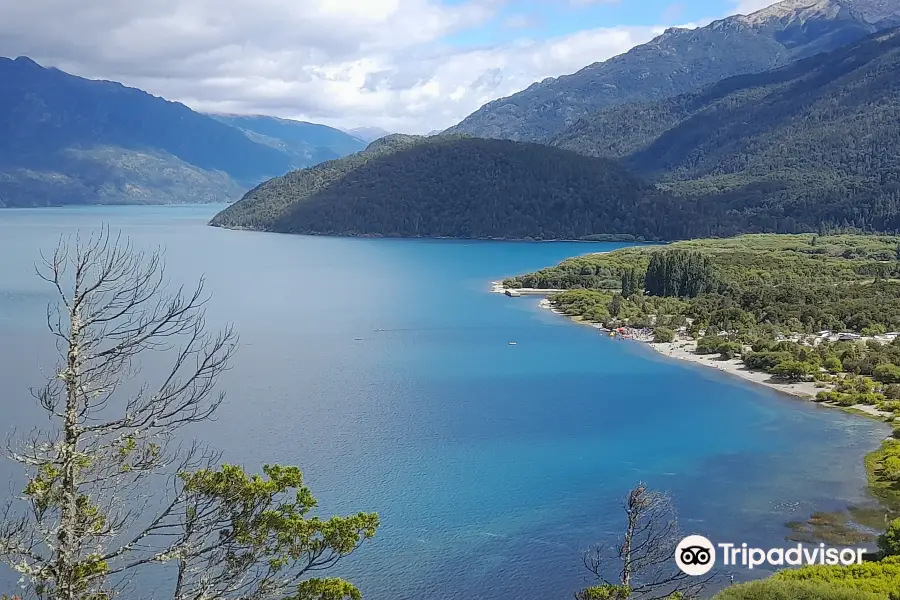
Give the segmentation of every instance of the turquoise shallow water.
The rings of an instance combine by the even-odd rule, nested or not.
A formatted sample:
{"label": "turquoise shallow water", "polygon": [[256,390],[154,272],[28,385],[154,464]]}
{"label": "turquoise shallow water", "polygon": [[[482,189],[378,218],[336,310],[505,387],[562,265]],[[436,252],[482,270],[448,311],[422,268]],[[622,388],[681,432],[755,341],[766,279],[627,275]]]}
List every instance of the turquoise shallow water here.
{"label": "turquoise shallow water", "polygon": [[[226,231],[203,226],[217,207],[131,207],[0,211],[0,404],[3,426],[31,426],[35,414],[26,388],[41,383],[39,367],[53,363],[43,317],[50,290],[31,273],[38,251],[52,249],[58,235],[108,224],[132,237],[138,246],[164,246],[173,282],[190,281],[204,273],[212,295],[208,319],[213,326],[232,321],[242,337],[241,350],[222,383],[229,397],[217,420],[191,431],[225,450],[225,458],[255,468],[268,461],[301,464],[325,512],[378,510],[384,524],[376,539],[340,568],[373,600],[418,598],[528,600],[568,597],[585,582],[580,550],[610,538],[621,526],[619,499],[639,479],[673,494],[684,529],[716,539],[771,546],[784,540],[784,522],[865,499],[862,458],[887,432],[875,423],[759,389],[716,371],[665,359],[637,343],[610,340],[538,308],[536,299],[512,299],[488,293],[490,280],[556,263],[567,256],[617,247],[609,244],[467,242],[321,238]],[[7,480],[10,465],[1,465],[0,479]]]}

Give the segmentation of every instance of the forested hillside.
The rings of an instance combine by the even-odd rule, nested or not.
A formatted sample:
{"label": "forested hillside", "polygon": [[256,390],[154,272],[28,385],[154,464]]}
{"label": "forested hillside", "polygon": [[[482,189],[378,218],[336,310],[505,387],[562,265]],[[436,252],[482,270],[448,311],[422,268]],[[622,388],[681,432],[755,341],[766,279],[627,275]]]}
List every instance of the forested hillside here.
{"label": "forested hillside", "polygon": [[281,177],[259,186],[213,219],[213,225],[295,233],[429,237],[562,239],[605,233],[630,233],[652,239],[671,237],[677,227],[688,228],[696,212],[666,198],[612,161],[582,156],[575,153],[539,145],[473,138],[389,136],[373,143],[365,152]]}
{"label": "forested hillside", "polygon": [[623,158],[628,166],[658,181],[669,190],[721,203],[734,213],[730,218],[782,231],[799,231],[819,223],[896,231],[900,201],[900,31],[894,29],[829,54],[821,54],[774,71],[727,79],[700,93],[647,104],[629,104],[599,112],[576,123],[553,141],[553,145],[591,155]]}
{"label": "forested hillside", "polygon": [[767,70],[819,52],[829,51],[865,37],[878,30],[893,25],[900,12],[900,0],[786,0],[747,16],[735,15],[698,29],[670,29],[660,36],[621,55],[590,65],[575,73],[541,81],[516,94],[490,102],[447,131],[515,140],[546,142],[577,120],[598,110],[624,103],[657,100],[695,91],[728,77]]}

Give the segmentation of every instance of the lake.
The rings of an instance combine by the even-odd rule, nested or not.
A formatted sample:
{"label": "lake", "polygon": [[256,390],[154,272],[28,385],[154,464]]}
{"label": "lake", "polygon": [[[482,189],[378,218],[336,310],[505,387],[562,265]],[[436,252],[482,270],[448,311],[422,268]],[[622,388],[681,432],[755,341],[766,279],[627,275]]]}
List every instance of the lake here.
{"label": "lake", "polygon": [[[54,357],[43,315],[52,290],[32,273],[40,251],[52,251],[59,235],[94,230],[104,223],[130,237],[137,247],[164,247],[172,283],[191,283],[203,274],[211,296],[207,321],[216,329],[231,321],[241,337],[241,348],[220,384],[228,396],[216,420],[189,430],[223,450],[225,459],[257,470],[266,462],[301,465],[323,513],[379,511],[383,524],[377,536],[337,570],[360,586],[367,599],[531,600],[569,597],[587,582],[580,552],[594,543],[610,541],[622,528],[621,499],[638,480],[673,495],[684,531],[719,540],[773,547],[784,542],[786,521],[866,500],[862,457],[889,433],[885,425],[757,388],[711,369],[669,360],[636,342],[611,340],[538,307],[536,298],[511,298],[489,293],[491,280],[552,265],[569,256],[619,247],[615,244],[481,242],[326,238],[229,231],[204,226],[220,206],[171,206],[0,210],[0,365],[2,430],[40,425],[28,388],[42,383],[41,367],[52,368]],[[16,473],[8,462],[0,466],[0,481]]]}

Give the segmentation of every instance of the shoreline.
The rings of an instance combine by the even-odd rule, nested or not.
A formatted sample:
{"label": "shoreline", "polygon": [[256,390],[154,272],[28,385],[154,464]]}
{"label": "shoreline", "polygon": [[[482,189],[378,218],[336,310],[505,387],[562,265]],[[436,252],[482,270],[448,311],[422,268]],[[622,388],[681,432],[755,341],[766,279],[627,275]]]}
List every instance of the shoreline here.
{"label": "shoreline", "polygon": [[[873,462],[889,442],[897,436],[896,431],[900,430],[900,416],[879,409],[872,405],[858,404],[847,407],[828,402],[817,402],[815,397],[818,392],[831,390],[833,386],[817,387],[815,381],[790,382],[777,379],[764,371],[747,368],[740,358],[724,359],[718,354],[705,355],[695,354],[697,340],[679,335],[673,342],[654,342],[646,330],[638,332],[633,330],[626,338],[644,345],[661,357],[683,361],[708,368],[714,368],[720,372],[739,378],[746,384],[763,386],[780,394],[829,409],[837,409],[845,413],[896,427],[894,434],[886,436],[879,446],[866,453],[863,459],[867,482],[866,494],[873,503],[880,522],[874,525],[869,517],[855,515],[854,511],[861,508],[867,510],[864,505],[849,505],[839,513],[849,515],[850,528],[855,532],[857,527],[878,529],[882,518],[900,515],[900,496],[887,495],[880,488],[883,483],[874,470]],[[552,306],[549,298],[541,298],[538,303],[538,307],[569,319],[574,324],[585,325],[597,330],[599,334],[614,333],[603,325],[568,315]],[[492,293],[505,293],[501,282],[492,282]]]}
{"label": "shoreline", "polygon": [[663,356],[715,369],[754,384],[761,385],[787,395],[802,399],[831,408],[848,409],[844,412],[856,412],[882,420],[893,418],[893,414],[879,410],[873,405],[859,404],[848,407],[843,407],[827,402],[815,402],[816,393],[829,389],[815,386],[815,381],[788,382],[775,379],[772,375],[761,370],[748,369],[739,358],[723,360],[716,355],[702,355],[694,353],[697,343],[694,339],[681,339],[667,343],[655,343],[651,341],[643,341],[647,346]]}
{"label": "shoreline", "polygon": [[[825,407],[839,409],[845,412],[889,422],[893,421],[894,417],[893,413],[882,411],[871,405],[861,404],[845,407],[827,402],[815,402],[815,396],[820,391],[827,391],[830,387],[816,387],[814,381],[789,382],[776,379],[770,374],[764,371],[747,368],[740,358],[723,360],[717,355],[702,355],[694,353],[698,341],[691,338],[682,338],[666,343],[657,343],[649,339],[630,338],[631,340],[641,343],[664,357],[688,362],[697,365],[712,368],[750,383],[763,386],[786,395],[805,400]],[[571,317],[553,307],[546,297],[539,301],[538,306],[555,314],[568,318],[574,323],[589,326],[601,332],[610,331],[599,324],[587,322],[577,317]],[[491,292],[501,294],[506,292],[501,281],[491,281]]]}

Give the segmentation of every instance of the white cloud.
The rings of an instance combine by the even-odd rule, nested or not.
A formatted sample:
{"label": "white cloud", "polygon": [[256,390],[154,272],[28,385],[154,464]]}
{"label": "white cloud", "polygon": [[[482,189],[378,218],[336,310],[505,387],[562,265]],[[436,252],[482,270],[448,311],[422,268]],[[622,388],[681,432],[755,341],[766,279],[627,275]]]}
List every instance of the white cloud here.
{"label": "white cloud", "polygon": [[735,7],[733,14],[739,14],[748,15],[759,10],[766,8],[777,2],[779,0],[732,0]]}
{"label": "white cloud", "polygon": [[574,71],[588,64],[619,54],[661,32],[661,28],[600,28],[542,41],[523,39],[501,45],[464,49],[446,44],[443,39],[479,26],[493,19],[506,0],[473,0],[444,6],[437,0],[151,0],[81,0],[23,0],[0,3],[0,56],[28,55],[38,61],[85,77],[113,79],[189,105],[197,110],[270,114],[348,127],[374,125],[395,131],[423,132],[452,125],[489,100],[516,92],[537,80]]}

